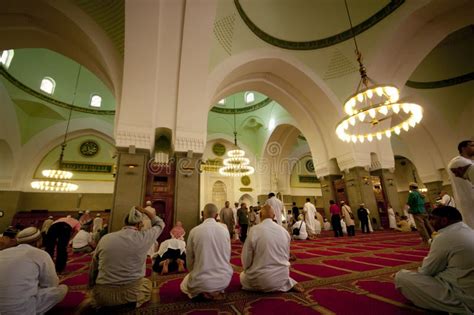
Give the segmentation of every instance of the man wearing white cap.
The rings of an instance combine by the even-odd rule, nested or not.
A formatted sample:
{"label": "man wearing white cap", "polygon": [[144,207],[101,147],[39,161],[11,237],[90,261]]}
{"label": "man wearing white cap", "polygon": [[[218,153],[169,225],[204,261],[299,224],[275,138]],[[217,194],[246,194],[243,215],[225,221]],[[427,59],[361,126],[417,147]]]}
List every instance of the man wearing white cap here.
{"label": "man wearing white cap", "polygon": [[[162,232],[165,225],[162,219],[146,209],[137,206],[132,208],[125,219],[125,225],[121,230],[105,235],[100,239],[91,263],[89,285],[92,289],[92,305],[96,307],[120,305],[130,303],[136,303],[137,308],[151,299],[152,282],[145,277],[146,258],[149,248]],[[142,230],[144,214],[151,220],[152,229]]]}
{"label": "man wearing white cap", "polygon": [[42,314],[48,311],[58,303],[63,300],[68,290],[67,286],[63,284],[59,286],[59,280],[55,270],[55,266],[50,256],[44,251],[38,248],[41,244],[41,232],[35,227],[29,227],[17,233],[17,238],[18,246],[9,248],[0,252],[0,312],[2,315],[17,314]]}
{"label": "man wearing white cap", "polygon": [[466,140],[459,143],[458,148],[460,155],[451,160],[448,166],[450,178],[456,202],[456,206],[462,214],[464,222],[470,227],[474,229],[474,186],[473,182],[474,178],[474,168],[473,164],[474,152],[474,141]]}

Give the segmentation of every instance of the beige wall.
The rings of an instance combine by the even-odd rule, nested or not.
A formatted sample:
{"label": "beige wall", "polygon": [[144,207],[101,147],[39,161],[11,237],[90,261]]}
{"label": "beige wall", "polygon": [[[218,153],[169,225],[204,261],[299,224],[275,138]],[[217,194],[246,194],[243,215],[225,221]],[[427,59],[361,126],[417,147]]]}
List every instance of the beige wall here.
{"label": "beige wall", "polygon": [[51,211],[59,211],[80,209],[103,210],[112,208],[112,194],[94,194],[62,193],[39,193],[12,191],[0,191],[0,209],[4,211],[5,213],[4,217],[0,218],[0,232],[4,232],[2,231],[11,224],[13,217],[17,211],[28,211],[34,209],[43,209]]}
{"label": "beige wall", "polygon": [[18,208],[18,203],[20,198],[21,192],[17,191],[0,191],[0,210],[4,211],[4,216],[0,218],[0,234],[11,224],[13,217],[16,212]]}

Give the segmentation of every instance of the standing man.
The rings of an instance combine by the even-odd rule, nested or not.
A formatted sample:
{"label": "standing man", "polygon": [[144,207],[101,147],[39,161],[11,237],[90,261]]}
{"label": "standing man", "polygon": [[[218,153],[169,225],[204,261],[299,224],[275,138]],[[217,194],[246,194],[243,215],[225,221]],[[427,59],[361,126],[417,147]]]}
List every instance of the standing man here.
{"label": "standing man", "polygon": [[266,202],[269,205],[274,209],[276,222],[280,225],[282,225],[282,214],[285,214],[285,218],[286,216],[286,211],[282,201],[276,198],[274,193],[272,192],[268,194],[268,198]]}
{"label": "standing man", "polygon": [[204,221],[190,231],[186,248],[186,262],[189,272],[182,281],[180,287],[182,292],[186,294],[191,298],[201,295],[207,299],[224,299],[223,293],[230,283],[233,272],[230,262],[231,250],[231,246],[229,234],[227,228],[216,221],[218,209],[214,204],[210,203],[204,207],[203,215]]}
{"label": "standing man", "polygon": [[237,211],[238,222],[240,227],[240,239],[243,244],[247,238],[248,224],[249,226],[248,211],[246,204],[247,203],[241,203],[241,206]]}
{"label": "standing man", "polygon": [[98,235],[100,231],[102,228],[103,224],[103,220],[101,217],[100,213],[98,213],[97,215],[96,213],[96,218],[94,218],[93,223],[92,231],[94,239],[98,239]]}
{"label": "standing man", "polygon": [[290,244],[291,238],[287,231],[272,220],[275,214],[270,205],[266,204],[261,211],[261,216],[262,222],[258,225],[251,229],[248,239],[245,243],[242,250],[242,264],[243,270],[240,275],[240,281],[244,290],[267,292],[273,292],[277,291],[286,292],[293,289],[297,292],[303,292],[304,290],[297,282],[290,277],[289,272]]}
{"label": "standing man", "polygon": [[357,210],[358,218],[361,223],[361,227],[362,233],[370,233],[369,226],[369,216],[366,208],[364,203],[361,203],[359,209]]}
{"label": "standing man", "polygon": [[310,202],[310,198],[306,198],[306,202],[304,205],[303,210],[304,218],[306,226],[306,230],[308,234],[309,239],[314,239],[316,236],[316,221],[315,216],[317,211],[316,210],[315,206]]}
{"label": "standing man", "polygon": [[404,296],[420,307],[430,310],[460,314],[473,314],[474,310],[474,231],[462,222],[462,216],[457,209],[447,206],[441,206],[433,210],[430,217],[430,222],[439,234],[432,241],[428,256],[424,258],[422,265],[417,272],[401,270],[395,275],[395,284]]}
{"label": "standing man", "polygon": [[[99,242],[91,263],[89,279],[89,287],[91,288],[92,304],[97,307],[120,305],[130,303],[136,303],[137,308],[151,299],[152,282],[145,277],[146,259],[148,250],[162,232],[165,225],[162,219],[146,209],[137,206],[132,208],[125,219],[125,225],[121,230],[104,235]],[[145,214],[150,219],[152,227],[147,230],[142,230],[143,225],[142,221]]]}
{"label": "standing man", "polygon": [[416,227],[424,243],[428,246],[429,239],[431,238],[431,234],[433,230],[428,220],[428,217],[424,205],[424,198],[418,190],[418,184],[412,181],[409,185],[410,192],[408,198],[407,203],[410,207],[409,212],[413,215]]}
{"label": "standing man", "polygon": [[45,244],[45,249],[52,258],[54,257],[55,247],[56,249],[56,259],[55,263],[57,273],[63,272],[66,266],[67,261],[68,257],[67,248],[69,241],[81,230],[81,225],[78,220],[75,219],[70,216],[60,218],[52,223],[48,231]]}
{"label": "standing man", "polygon": [[292,205],[292,210],[293,224],[298,221],[299,213],[299,208],[296,206],[296,202],[293,202]]}
{"label": "standing man", "polygon": [[340,214],[341,216],[341,210],[335,202],[334,200],[330,200],[330,210],[329,208],[331,215],[331,224],[333,228],[335,236],[336,237],[343,236],[343,233],[341,223],[341,219]]}
{"label": "standing man", "polygon": [[341,201],[341,209],[342,217],[347,227],[347,232],[348,236],[355,236],[355,227],[354,216],[350,207],[350,206],[345,203],[345,201]]}
{"label": "standing man", "polygon": [[13,247],[0,251],[0,313],[4,315],[23,314],[44,314],[58,303],[63,300],[68,290],[67,286],[63,284],[59,286],[59,280],[55,270],[54,264],[50,256],[44,251],[38,248],[41,246],[41,232],[35,227],[28,227],[18,233],[17,238],[18,246]]}
{"label": "standing man", "polygon": [[472,167],[474,156],[474,141],[470,140],[466,140],[459,143],[458,147],[459,155],[451,160],[448,166],[450,178],[458,209],[462,214],[464,222],[474,230],[474,190],[472,180],[473,175],[471,175],[471,180],[469,180],[469,176],[474,170],[473,165]]}
{"label": "standing man", "polygon": [[227,201],[225,203],[225,207],[221,209],[220,214],[219,212],[220,222],[226,225],[228,229],[230,236],[232,240],[234,236],[235,226],[236,222],[234,218],[234,213],[233,211],[230,207],[230,203],[231,202]]}

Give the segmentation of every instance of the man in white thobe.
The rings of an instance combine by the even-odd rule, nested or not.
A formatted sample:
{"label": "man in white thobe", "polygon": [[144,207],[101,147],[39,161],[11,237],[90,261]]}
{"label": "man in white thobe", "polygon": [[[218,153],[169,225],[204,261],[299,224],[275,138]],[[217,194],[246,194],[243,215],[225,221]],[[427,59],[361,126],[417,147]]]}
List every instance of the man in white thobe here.
{"label": "man in white thobe", "polygon": [[36,227],[29,227],[17,233],[17,241],[19,245],[0,251],[0,314],[4,315],[23,314],[44,314],[58,303],[63,300],[68,290],[67,286],[63,284],[59,286],[59,280],[55,270],[55,265],[48,253],[38,248],[41,244],[41,233]]}
{"label": "man in white thobe", "polygon": [[103,223],[103,218],[102,220],[101,216],[99,212],[96,216],[96,218],[94,218],[93,223],[92,233],[95,235],[97,233],[102,229]]}
{"label": "man in white thobe", "polygon": [[273,222],[275,213],[271,206],[267,204],[261,209],[261,223],[252,228],[243,247],[241,257],[243,270],[240,275],[240,281],[244,290],[271,292],[279,291],[286,292],[292,289],[298,292],[303,292],[304,290],[297,282],[290,277],[289,272],[290,244],[291,238],[288,232],[281,226]]}
{"label": "man in white thobe", "polygon": [[273,192],[269,193],[268,198],[266,202],[266,204],[270,205],[274,210],[275,214],[275,218],[278,224],[282,226],[282,216],[283,214],[286,218],[286,211],[284,205],[282,201],[275,197],[275,195]]}
{"label": "man in white thobe", "polygon": [[201,224],[193,228],[190,232],[187,243],[186,250],[186,262],[189,272],[180,284],[181,291],[189,296],[189,298],[194,298],[200,295],[206,299],[217,300],[225,298],[223,293],[230,283],[233,272],[230,262],[231,250],[230,236],[226,226],[216,221],[218,210],[214,204],[210,203],[204,207],[203,216],[205,220]]}
{"label": "man in white thobe", "polygon": [[458,148],[460,155],[452,159],[448,165],[450,178],[457,207],[462,214],[464,222],[469,226],[474,229],[474,186],[466,176],[466,174],[470,168],[472,169],[474,154],[474,141],[466,140],[459,143]]}
{"label": "man in white thobe", "polygon": [[[134,302],[137,308],[151,299],[152,282],[145,277],[147,253],[150,247],[163,231],[165,224],[162,219],[146,209],[137,206],[132,208],[125,219],[125,225],[121,230],[104,235],[100,240],[95,251],[90,268],[89,285],[92,289],[92,305],[98,307],[120,305]],[[144,214],[151,220],[152,229],[142,230]]]}
{"label": "man in white thobe", "polygon": [[310,239],[313,239],[316,235],[316,221],[315,216],[317,211],[314,205],[311,203],[309,198],[306,198],[306,202],[304,205],[303,210],[304,218],[306,225],[306,230]]}
{"label": "man in white thobe", "polygon": [[439,234],[433,239],[428,256],[424,258],[422,265],[417,272],[402,270],[395,275],[395,284],[402,294],[416,305],[423,308],[432,310],[459,314],[472,314],[474,310],[474,230],[470,229],[462,220],[460,212],[455,208],[447,206],[441,206],[433,210],[430,217],[431,224]]}

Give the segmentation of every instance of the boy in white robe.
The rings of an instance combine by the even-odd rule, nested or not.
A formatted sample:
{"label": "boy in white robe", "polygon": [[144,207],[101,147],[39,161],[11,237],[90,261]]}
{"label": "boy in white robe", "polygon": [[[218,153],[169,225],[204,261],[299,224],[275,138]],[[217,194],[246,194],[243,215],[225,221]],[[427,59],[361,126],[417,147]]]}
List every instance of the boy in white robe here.
{"label": "boy in white robe", "polygon": [[433,209],[430,218],[430,223],[438,233],[432,242],[429,254],[424,259],[422,265],[417,272],[406,270],[399,271],[394,278],[396,286],[406,298],[410,299],[415,305],[430,310],[461,314],[473,314],[474,310],[474,231],[465,224],[459,211],[453,207],[444,206]]}
{"label": "boy in white robe", "polygon": [[240,275],[240,281],[244,290],[268,292],[280,291],[286,292],[292,289],[298,292],[303,292],[305,289],[289,276],[289,271],[290,245],[291,237],[285,229],[273,221],[275,213],[271,206],[267,204],[261,209],[261,223],[252,228],[242,249],[242,261],[243,271]]}
{"label": "boy in white robe", "polygon": [[225,298],[223,293],[230,283],[233,272],[230,262],[231,250],[230,235],[226,226],[216,221],[218,210],[214,204],[210,203],[204,207],[203,215],[204,219],[203,223],[197,226],[191,230],[188,239],[186,249],[186,262],[189,272],[181,283],[180,287],[182,292],[186,294],[192,299],[200,295],[207,299],[216,300]]}

